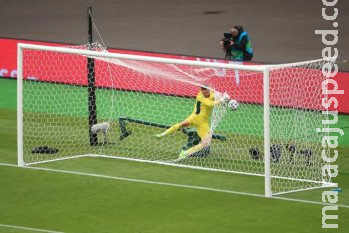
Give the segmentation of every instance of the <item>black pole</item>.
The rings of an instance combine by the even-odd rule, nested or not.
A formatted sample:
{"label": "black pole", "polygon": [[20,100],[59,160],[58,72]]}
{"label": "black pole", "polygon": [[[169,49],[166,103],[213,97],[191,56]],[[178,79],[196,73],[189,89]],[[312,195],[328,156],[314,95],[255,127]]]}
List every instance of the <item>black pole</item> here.
{"label": "black pole", "polygon": [[[92,133],[91,128],[94,124],[97,124],[97,114],[96,99],[96,95],[95,90],[96,92],[95,79],[95,63],[93,58],[88,57],[87,60],[87,68],[88,90],[88,103],[89,125],[89,136],[90,146],[94,146],[98,145],[98,140],[97,135],[96,133]],[[92,12],[92,8],[88,6],[87,10],[88,22],[88,37],[89,49],[92,50],[93,37],[92,36],[92,17],[91,19]]]}

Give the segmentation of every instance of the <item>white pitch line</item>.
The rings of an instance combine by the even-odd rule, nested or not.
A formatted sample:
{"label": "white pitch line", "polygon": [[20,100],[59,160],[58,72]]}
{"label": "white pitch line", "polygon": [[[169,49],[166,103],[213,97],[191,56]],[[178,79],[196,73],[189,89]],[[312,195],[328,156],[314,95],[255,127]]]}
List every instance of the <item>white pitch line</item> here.
{"label": "white pitch line", "polygon": [[[132,182],[136,183],[140,183],[158,185],[174,187],[201,190],[233,194],[251,196],[256,197],[267,198],[265,195],[250,193],[221,189],[198,186],[187,185],[171,183],[145,180],[121,177],[104,175],[91,173],[80,172],[63,170],[46,168],[38,167],[22,167],[25,169],[40,170],[45,171],[62,173],[67,174],[71,174],[83,176],[97,177],[100,178],[116,180]],[[273,196],[272,199],[275,199],[285,201],[298,202],[302,203],[326,206],[336,206],[344,208],[349,208],[349,205],[344,205],[327,203],[298,199],[289,198],[283,197]],[[0,163],[0,166],[6,166],[17,167],[17,165],[12,164]]]}
{"label": "white pitch line", "polygon": [[1,227],[10,228],[19,229],[23,230],[32,231],[38,232],[53,233],[65,233],[63,232],[53,231],[49,230],[41,229],[26,227],[14,225],[0,224],[0,229]]}

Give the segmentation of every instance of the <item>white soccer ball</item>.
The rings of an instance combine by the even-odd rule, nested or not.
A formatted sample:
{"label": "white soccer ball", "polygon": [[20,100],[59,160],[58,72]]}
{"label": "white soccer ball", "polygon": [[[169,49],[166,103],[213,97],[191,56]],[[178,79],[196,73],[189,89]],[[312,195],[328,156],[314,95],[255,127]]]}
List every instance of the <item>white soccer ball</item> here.
{"label": "white soccer ball", "polygon": [[228,103],[228,107],[232,110],[236,110],[239,106],[239,105],[238,101],[234,100],[230,100]]}

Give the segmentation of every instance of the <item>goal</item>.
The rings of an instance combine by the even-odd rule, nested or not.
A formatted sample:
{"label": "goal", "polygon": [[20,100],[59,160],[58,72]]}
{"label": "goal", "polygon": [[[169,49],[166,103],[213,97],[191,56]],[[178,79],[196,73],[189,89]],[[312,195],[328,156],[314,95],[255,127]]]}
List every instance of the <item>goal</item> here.
{"label": "goal", "polygon": [[[120,159],[169,165],[173,166],[209,170],[215,172],[227,172],[264,177],[265,195],[269,197],[274,195],[331,186],[331,176],[322,176],[322,167],[330,165],[322,159],[323,150],[328,156],[330,150],[321,146],[321,140],[325,133],[316,131],[317,128],[324,128],[323,121],[328,119],[327,111],[322,106],[322,99],[327,96],[322,91],[322,83],[328,78],[321,72],[324,64],[332,65],[334,58],[279,65],[240,65],[223,62],[210,62],[110,53],[97,44],[73,48],[44,46],[18,43],[18,166],[25,166],[81,157],[95,157]],[[234,112],[223,103],[215,106],[210,119],[210,141],[202,150],[178,161],[178,155],[181,150],[190,148],[202,142],[194,128],[185,128],[165,138],[159,140],[155,135],[164,131],[174,124],[182,121],[193,112],[195,98],[201,87],[208,88],[217,98],[225,93],[240,103],[238,109]]]}

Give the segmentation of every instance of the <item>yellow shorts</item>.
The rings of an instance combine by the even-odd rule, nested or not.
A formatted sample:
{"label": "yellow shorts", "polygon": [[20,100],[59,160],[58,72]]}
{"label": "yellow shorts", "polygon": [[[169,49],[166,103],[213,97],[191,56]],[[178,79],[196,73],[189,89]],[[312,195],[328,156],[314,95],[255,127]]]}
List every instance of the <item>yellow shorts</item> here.
{"label": "yellow shorts", "polygon": [[198,135],[202,141],[204,137],[209,133],[210,129],[209,123],[204,121],[203,121],[194,114],[193,114],[189,116],[185,121],[189,122],[191,127],[195,127],[197,130]]}

